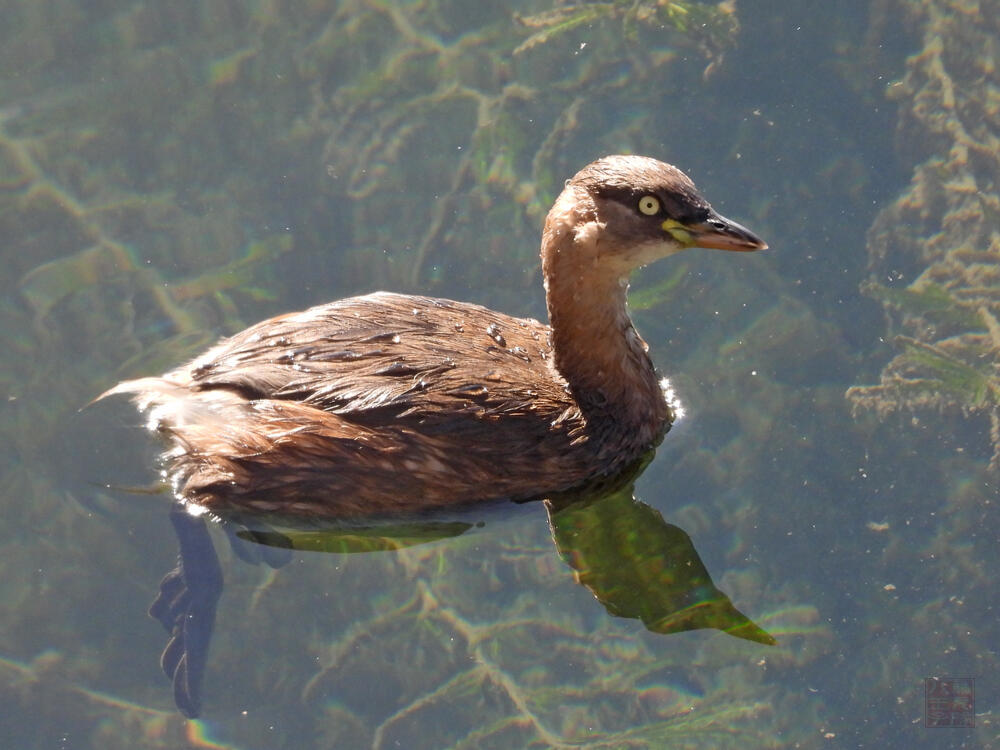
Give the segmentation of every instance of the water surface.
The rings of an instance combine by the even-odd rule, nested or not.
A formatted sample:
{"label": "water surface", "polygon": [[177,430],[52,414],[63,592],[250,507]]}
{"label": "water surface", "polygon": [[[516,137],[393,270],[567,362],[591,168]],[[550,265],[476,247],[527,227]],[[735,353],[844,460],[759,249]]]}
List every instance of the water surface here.
{"label": "water surface", "polygon": [[[4,292],[0,304],[0,376],[5,394],[0,505],[0,745],[11,748],[224,747],[246,748],[801,747],[988,747],[996,744],[997,617],[993,607],[997,533],[995,445],[996,349],[984,309],[995,317],[997,248],[972,230],[994,206],[997,109],[985,93],[997,33],[970,19],[1000,16],[996,3],[842,1],[801,9],[744,0],[732,7],[645,3],[584,4],[576,17],[555,3],[356,2],[12,2],[0,35],[0,229]],[[165,371],[224,335],[269,315],[379,288],[476,301],[518,315],[545,316],[537,254],[541,218],[565,178],[595,157],[614,152],[646,153],[685,168],[716,208],[765,236],[772,249],[751,255],[694,251],[640,272],[633,282],[633,314],[659,368],[670,378],[688,410],[636,486],[636,496],[689,535],[716,585],[779,643],[772,648],[707,629],[664,636],[609,614],[558,555],[540,503],[488,512],[469,533],[386,553],[299,552],[279,570],[240,561],[215,529],[225,583],[205,678],[203,718],[186,723],[157,664],[165,635],[145,611],[177,553],[164,496],[124,490],[155,486],[157,445],[127,403],[81,406],[122,378]],[[925,678],[975,678],[975,728],[926,728]],[[863,404],[846,389],[879,383],[881,373],[921,382],[920,401],[891,378]],[[945,296],[926,297],[927,269]]]}

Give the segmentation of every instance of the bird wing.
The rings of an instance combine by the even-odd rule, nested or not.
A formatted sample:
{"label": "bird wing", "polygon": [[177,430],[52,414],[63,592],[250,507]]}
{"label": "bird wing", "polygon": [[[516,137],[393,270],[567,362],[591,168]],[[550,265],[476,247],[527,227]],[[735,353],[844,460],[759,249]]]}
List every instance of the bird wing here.
{"label": "bird wing", "polygon": [[266,320],[224,341],[167,378],[195,390],[228,389],[249,400],[274,399],[301,402],[351,421],[375,426],[402,419],[418,421],[424,431],[438,424],[454,429],[465,420],[454,418],[461,414],[480,422],[521,414],[553,420],[571,404],[564,382],[552,366],[547,327],[532,319],[516,319],[476,305],[424,297],[379,293],[351,298]]}

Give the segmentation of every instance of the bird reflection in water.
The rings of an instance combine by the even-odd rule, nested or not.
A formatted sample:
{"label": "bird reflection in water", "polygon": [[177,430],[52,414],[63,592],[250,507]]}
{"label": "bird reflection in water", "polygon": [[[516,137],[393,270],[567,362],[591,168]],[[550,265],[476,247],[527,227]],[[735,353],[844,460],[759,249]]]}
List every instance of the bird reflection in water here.
{"label": "bird reflection in water", "polygon": [[[618,483],[603,481],[595,488],[586,488],[544,500],[552,536],[561,558],[574,570],[577,581],[588,588],[611,615],[640,620],[648,631],[665,634],[710,628],[760,644],[775,645],[775,639],[734,607],[728,596],[716,587],[686,532],[664,520],[658,511],[633,497],[638,468],[628,470]],[[175,503],[170,515],[179,541],[178,565],[165,578],[149,613],[163,624],[170,636],[160,664],[173,685],[176,708],[191,719],[201,712],[201,681],[205,671],[217,600],[222,592],[222,575],[205,519],[188,513],[180,503]],[[243,561],[281,568],[297,552],[354,553],[388,551],[458,536],[481,524],[470,509],[464,519],[427,517],[332,528],[273,526],[270,517],[243,517],[220,521],[234,551]]]}

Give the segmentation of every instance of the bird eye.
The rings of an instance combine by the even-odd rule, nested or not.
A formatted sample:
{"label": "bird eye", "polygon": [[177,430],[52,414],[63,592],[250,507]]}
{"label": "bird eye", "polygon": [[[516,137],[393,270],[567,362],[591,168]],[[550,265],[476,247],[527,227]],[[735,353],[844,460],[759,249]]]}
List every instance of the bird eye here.
{"label": "bird eye", "polygon": [[660,210],[660,203],[658,199],[651,195],[645,195],[639,199],[638,204],[639,211],[643,214],[649,216],[656,215]]}

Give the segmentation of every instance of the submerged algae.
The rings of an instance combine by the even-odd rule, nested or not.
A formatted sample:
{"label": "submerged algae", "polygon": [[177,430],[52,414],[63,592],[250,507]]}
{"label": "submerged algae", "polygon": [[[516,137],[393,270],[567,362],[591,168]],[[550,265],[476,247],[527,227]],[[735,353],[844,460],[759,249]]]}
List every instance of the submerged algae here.
{"label": "submerged algae", "polygon": [[879,385],[850,388],[847,396],[856,409],[872,409],[881,415],[902,410],[919,411],[930,409],[961,416],[986,415],[991,423],[992,469],[1000,473],[1000,279],[1000,189],[995,177],[1000,171],[1000,45],[997,40],[1000,4],[993,0],[908,0],[899,3],[908,21],[923,32],[923,49],[908,59],[904,78],[888,90],[900,107],[899,139],[909,153],[927,155],[914,169],[909,187],[877,216],[867,238],[873,278],[862,290],[884,303],[891,322],[903,332],[894,338],[900,352],[883,368]]}
{"label": "submerged algae", "polygon": [[[132,374],[160,371],[202,345],[206,331],[230,331],[272,309],[255,286],[293,298],[356,292],[356,285],[445,287],[451,262],[465,264],[461,279],[495,289],[492,277],[519,267],[524,286],[535,281],[538,218],[563,178],[581,163],[579,152],[649,149],[649,107],[718,62],[736,30],[731,4],[620,3],[581,38],[569,28],[514,51],[538,28],[539,3],[523,3],[524,27],[503,13],[466,27],[451,3],[345,2],[333,10],[318,2],[239,6],[221,0],[183,9],[113,2],[77,19],[103,32],[74,81],[91,76],[66,98],[12,108],[3,125],[0,206],[8,293],[25,304],[4,309],[4,342],[21,355],[4,375],[10,405],[2,432],[18,461],[40,466],[75,410],[117,378],[122,361]],[[290,743],[315,731],[333,737],[362,727],[368,742],[389,744],[397,737],[451,738],[459,746],[479,746],[484,739],[539,745],[645,746],[678,735],[718,746],[777,745],[763,691],[754,679],[726,682],[707,676],[693,697],[670,676],[684,669],[643,636],[623,635],[600,610],[595,624],[571,613],[549,623],[544,586],[566,586],[567,573],[554,570],[549,541],[496,542],[481,556],[478,540],[447,549],[408,551],[369,565],[376,575],[336,576],[339,598],[353,602],[309,621],[311,658],[297,664],[267,659],[265,677],[246,664],[246,642],[220,648],[220,655],[254,703],[247,727],[270,708],[298,717],[304,705],[325,719],[292,731]],[[51,610],[15,607],[4,616],[5,633],[40,633],[71,650],[87,637],[74,630],[108,580],[131,580],[144,568],[134,545],[118,561],[102,527],[24,466],[8,475],[7,501],[40,528],[65,517],[58,539],[75,541],[56,558],[66,566],[59,633],[52,633]],[[249,635],[250,652],[296,653],[303,630],[278,631],[264,625]],[[42,16],[23,36],[38,41],[29,65],[35,73],[59,59]],[[287,610],[288,598],[267,596],[277,573],[256,584],[252,608]],[[483,579],[495,594],[506,577],[522,582],[514,599],[483,604]],[[726,24],[718,38],[678,19],[716,13]],[[116,659],[103,653],[82,684],[111,682]],[[328,591],[334,570],[294,571],[313,592]],[[132,712],[112,705],[103,732],[128,723]],[[64,725],[84,725],[90,714],[68,702]],[[36,550],[17,547],[20,566],[43,569]],[[387,698],[373,703],[350,691],[360,685]],[[80,567],[103,572],[103,582],[74,575]],[[670,29],[640,22],[673,13]],[[686,66],[677,51],[694,47],[697,62]],[[373,597],[370,581],[385,580],[385,592]],[[24,651],[32,636],[20,635],[11,647]],[[311,669],[314,676],[302,688],[295,679]],[[621,32],[643,39],[637,52]],[[32,602],[33,587],[17,593]]]}
{"label": "submerged algae", "polygon": [[[997,670],[994,584],[988,572],[996,566],[997,484],[1000,473],[1000,322],[1000,187],[996,178],[1000,171],[1000,4],[995,0],[899,0],[894,4],[904,20],[919,32],[921,49],[907,60],[905,76],[888,89],[899,108],[898,138],[902,153],[915,164],[909,186],[878,215],[867,236],[872,277],[861,289],[884,305],[898,353],[882,369],[879,384],[849,388],[847,395],[856,415],[907,415],[889,449],[872,443],[871,471],[885,475],[868,499],[885,514],[884,540],[875,549],[894,585],[885,587],[885,622],[894,629],[895,647],[886,650],[884,639],[874,638],[857,657],[862,666],[856,679],[883,687],[897,698],[887,711],[902,732],[883,733],[882,742],[923,742],[924,736],[905,734],[922,706],[921,676],[954,673],[957,664],[974,666],[975,673],[989,674]],[[997,743],[997,730],[988,709],[977,712],[973,741],[987,747]],[[912,451],[918,460],[900,460]]]}

